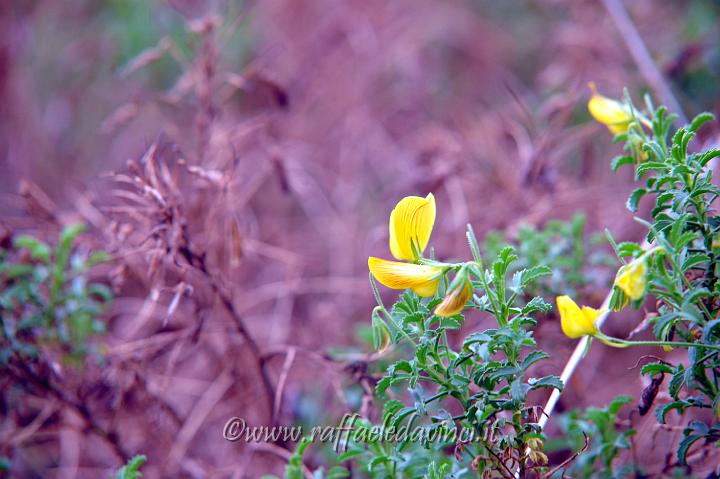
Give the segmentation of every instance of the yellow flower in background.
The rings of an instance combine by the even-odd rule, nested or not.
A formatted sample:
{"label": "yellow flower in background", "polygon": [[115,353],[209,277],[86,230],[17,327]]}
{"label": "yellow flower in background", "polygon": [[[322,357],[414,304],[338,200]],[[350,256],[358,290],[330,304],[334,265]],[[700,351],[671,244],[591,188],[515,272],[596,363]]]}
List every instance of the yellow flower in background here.
{"label": "yellow flower in background", "polygon": [[627,131],[629,125],[633,118],[629,109],[623,103],[606,97],[599,94],[595,85],[592,81],[589,86],[593,94],[588,103],[588,109],[591,115],[599,122],[607,126],[610,131],[614,134],[618,134]]}
{"label": "yellow flower in background", "polygon": [[391,212],[389,226],[389,244],[392,255],[398,260],[415,261],[422,255],[429,241],[435,221],[436,209],[434,196],[430,193],[424,198],[416,196],[409,196],[402,199]]}
{"label": "yellow flower in background", "polygon": [[434,311],[435,315],[446,317],[452,316],[461,312],[464,308],[466,304],[472,296],[472,288],[470,282],[466,281],[462,287],[457,287],[444,298],[442,302],[438,305]]}
{"label": "yellow flower in background", "polygon": [[382,284],[387,287],[394,289],[411,289],[420,296],[427,297],[433,296],[437,290],[443,269],[439,267],[392,261],[382,259],[374,257],[368,257],[368,264],[369,269],[375,278]]}
{"label": "yellow flower in background", "polygon": [[633,300],[637,300],[641,298],[645,292],[647,280],[647,270],[645,258],[642,257],[635,260],[629,264],[620,268],[615,279],[615,285],[623,291],[627,296]]}
{"label": "yellow flower in background", "polygon": [[561,327],[564,334],[569,338],[576,339],[587,335],[594,336],[598,331],[595,322],[600,315],[604,312],[585,306],[580,308],[568,295],[558,296],[556,300],[561,319]]}

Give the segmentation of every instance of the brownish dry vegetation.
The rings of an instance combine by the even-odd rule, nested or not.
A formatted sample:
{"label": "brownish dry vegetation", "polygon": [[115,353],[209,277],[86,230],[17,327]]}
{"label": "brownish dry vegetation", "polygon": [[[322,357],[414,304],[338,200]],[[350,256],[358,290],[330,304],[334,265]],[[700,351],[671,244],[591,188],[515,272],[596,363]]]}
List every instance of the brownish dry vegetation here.
{"label": "brownish dry vegetation", "polygon": [[[229,417],[240,416],[253,424],[333,424],[348,410],[372,411],[371,348],[364,339],[374,303],[367,278],[367,257],[387,250],[387,215],[401,196],[434,192],[439,206],[433,245],[449,257],[465,250],[464,225],[471,222],[480,237],[496,229],[512,238],[522,223],[536,226],[584,212],[589,235],[610,228],[621,239],[638,240],[643,230],[624,209],[631,174],[610,172],[609,159],[619,152],[605,128],[591,121],[585,107],[589,80],[614,97],[653,91],[601,1],[350,1],[316,0],[107,2],[32,0],[0,4],[0,243],[27,233],[52,243],[63,226],[82,221],[89,228],[77,240],[78,248],[107,251],[111,260],[92,269],[93,280],[111,286],[115,299],[101,318],[107,331],[91,338],[98,350],[79,365],[64,361],[62,349],[48,348],[34,362],[4,367],[0,382],[0,454],[10,461],[12,478],[106,478],[135,453],[148,455],[143,477],[256,478],[265,473],[281,474],[292,444],[246,444],[225,442],[221,429]],[[717,109],[720,56],[716,2],[628,2],[632,18],[687,114]],[[634,369],[636,353],[596,348],[562,395],[559,411],[605,403],[622,392],[638,398],[645,384]],[[631,453],[657,478],[673,461],[665,454],[680,433],[660,430],[653,419],[635,414],[625,418],[638,430]],[[542,320],[537,335],[558,375],[573,347],[552,315]],[[638,314],[615,315],[607,330],[625,336],[638,325]],[[600,304],[609,286],[602,277],[581,292],[588,303]],[[467,321],[464,329],[484,327],[482,315]],[[556,465],[570,454],[561,450],[550,458]],[[718,141],[709,129],[702,141]],[[551,419],[548,433],[558,433]]]}

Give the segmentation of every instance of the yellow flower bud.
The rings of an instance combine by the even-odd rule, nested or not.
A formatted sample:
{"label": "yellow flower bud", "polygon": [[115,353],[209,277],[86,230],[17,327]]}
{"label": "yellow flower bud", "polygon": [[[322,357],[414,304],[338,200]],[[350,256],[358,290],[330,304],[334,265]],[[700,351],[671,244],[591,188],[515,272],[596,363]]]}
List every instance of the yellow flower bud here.
{"label": "yellow flower bud", "polygon": [[587,335],[594,336],[598,331],[594,321],[605,311],[598,310],[585,306],[581,308],[567,295],[556,297],[557,304],[561,319],[561,327],[564,334],[569,338],[576,339]]}
{"label": "yellow flower bud", "polygon": [[647,280],[647,270],[645,257],[640,257],[629,264],[620,268],[615,279],[615,285],[623,291],[627,296],[633,300],[637,300],[641,298],[645,292]]}
{"label": "yellow flower bud", "polygon": [[438,316],[448,317],[460,313],[464,308],[466,304],[472,296],[472,288],[470,282],[466,281],[464,285],[458,287],[447,295],[434,311],[434,314]]}
{"label": "yellow flower bud", "polygon": [[391,343],[391,334],[387,325],[380,316],[380,305],[373,310],[372,317],[372,335],[374,348],[381,354],[385,352]]}
{"label": "yellow flower bud", "polygon": [[607,126],[610,131],[614,134],[618,134],[627,131],[629,125],[633,118],[629,109],[622,103],[599,94],[594,83],[590,82],[589,86],[593,94],[588,103],[588,109],[595,120]]}

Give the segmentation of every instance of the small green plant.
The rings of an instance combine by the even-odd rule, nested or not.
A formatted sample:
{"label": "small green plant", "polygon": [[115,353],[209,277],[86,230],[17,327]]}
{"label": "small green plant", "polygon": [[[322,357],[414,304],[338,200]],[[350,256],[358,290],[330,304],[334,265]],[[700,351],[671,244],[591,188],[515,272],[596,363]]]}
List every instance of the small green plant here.
{"label": "small green plant", "polygon": [[513,265],[515,270],[535,267],[544,265],[553,270],[551,274],[539,279],[526,291],[526,295],[553,295],[560,291],[566,291],[576,295],[583,287],[605,285],[608,280],[606,270],[600,267],[610,259],[607,254],[593,248],[598,240],[594,238],[587,238],[585,231],[586,220],[584,215],[578,213],[569,221],[551,220],[546,223],[543,228],[539,229],[530,225],[521,225],[513,241],[500,231],[494,231],[487,234],[484,243],[484,250],[488,256],[495,257],[508,244],[512,244],[516,249],[519,260]]}
{"label": "small green plant", "polygon": [[7,249],[0,248],[0,364],[6,364],[13,356],[20,359],[37,357],[44,347],[58,347],[70,359],[79,360],[94,349],[87,340],[91,335],[102,332],[105,327],[99,318],[113,295],[104,284],[90,282],[87,277],[88,270],[97,263],[106,260],[107,254],[99,252],[92,254],[81,248],[73,246],[74,239],[85,229],[82,225],[74,225],[63,229],[55,248],[33,237],[25,235],[15,237]]}
{"label": "small green plant", "polygon": [[584,411],[572,411],[560,417],[558,422],[565,436],[562,441],[570,451],[582,451],[559,472],[556,477],[564,477],[559,473],[572,477],[595,478],[611,478],[632,477],[640,472],[632,462],[617,464],[618,455],[622,452],[630,449],[630,439],[636,432],[632,427],[620,425],[618,416],[621,409],[632,402],[633,397],[622,395],[613,399],[609,405],[603,408],[591,407]]}
{"label": "small green plant", "polygon": [[[552,272],[545,264],[513,270],[512,265],[518,258],[512,247],[502,248],[495,260],[486,269],[472,228],[468,225],[467,236],[473,261],[461,263],[444,263],[422,256],[430,235],[435,213],[434,197],[423,198],[409,197],[402,200],[391,214],[390,247],[393,256],[407,262],[396,262],[370,258],[371,282],[379,305],[373,310],[372,321],[376,347],[382,351],[393,346],[410,354],[391,363],[375,388],[378,396],[386,399],[382,424],[359,423],[350,439],[349,453],[373,477],[465,477],[496,470],[504,477],[526,477],[544,469],[547,459],[542,451],[544,439],[538,423],[538,410],[528,403],[528,392],[538,389],[563,387],[557,376],[531,377],[530,369],[549,355],[538,349],[532,334],[536,314],[548,311],[552,307],[539,296],[526,300],[524,290],[534,281]],[[457,342],[458,348],[449,340],[448,333],[460,329],[464,321],[463,309],[480,311],[493,319],[493,326],[481,332],[473,332]],[[406,290],[389,311],[383,304],[373,278],[387,286]],[[399,431],[403,425],[412,432],[414,426],[423,427],[425,432],[414,438],[412,434],[387,440],[387,436],[371,435],[372,431]]]}
{"label": "small green plant", "polygon": [[137,455],[126,462],[128,463],[118,470],[114,477],[116,479],[138,479],[142,477],[142,472],[140,472],[140,467],[147,461],[147,457],[144,455]]}

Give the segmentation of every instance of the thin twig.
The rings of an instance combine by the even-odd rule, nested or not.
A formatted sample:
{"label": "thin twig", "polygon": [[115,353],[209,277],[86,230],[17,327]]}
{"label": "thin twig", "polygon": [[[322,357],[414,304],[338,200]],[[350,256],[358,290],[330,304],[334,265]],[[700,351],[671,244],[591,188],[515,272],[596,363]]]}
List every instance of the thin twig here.
{"label": "thin twig", "polygon": [[291,346],[288,350],[278,381],[275,393],[273,415],[274,419],[279,417],[280,409],[282,402],[282,397],[286,381],[290,370],[294,362],[296,354],[296,348]]}
{"label": "thin twig", "polygon": [[558,471],[574,460],[582,453],[588,449],[589,443],[589,439],[587,435],[583,432],[584,440],[585,441],[582,449],[576,452],[571,456],[565,460],[542,477],[546,478],[550,478]]}
{"label": "thin twig", "polygon": [[112,431],[108,431],[99,424],[87,406],[69,396],[62,390],[53,384],[49,378],[40,376],[27,365],[22,358],[18,358],[19,360],[14,362],[21,371],[22,369],[23,375],[18,374],[13,368],[8,368],[11,374],[21,383],[30,382],[36,386],[49,393],[62,403],[75,410],[85,424],[86,428],[101,438],[110,446],[117,457],[124,463],[129,459],[130,455],[120,443],[116,433]]}
{"label": "thin twig", "polygon": [[195,404],[177,435],[177,439],[170,452],[167,459],[170,467],[176,467],[181,458],[185,456],[188,447],[207,417],[215,406],[223,397],[232,384],[233,380],[231,375],[227,370],[220,373]]}
{"label": "thin twig", "polygon": [[658,68],[621,0],[601,0],[612,19],[641,73],[669,110],[677,114],[681,122],[687,124],[688,120],[668,83]]}

